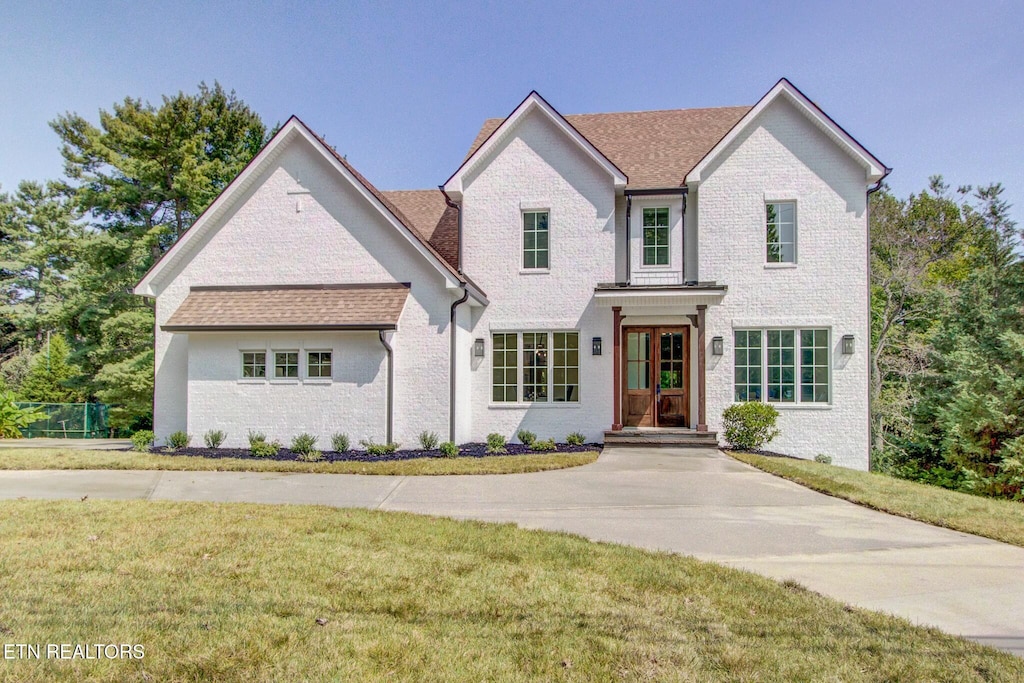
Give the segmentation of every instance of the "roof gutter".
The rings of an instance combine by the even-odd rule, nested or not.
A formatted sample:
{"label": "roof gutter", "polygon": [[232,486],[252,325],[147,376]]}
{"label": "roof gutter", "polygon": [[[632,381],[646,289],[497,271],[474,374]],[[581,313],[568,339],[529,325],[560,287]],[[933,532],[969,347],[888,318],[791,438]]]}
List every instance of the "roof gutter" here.
{"label": "roof gutter", "polygon": [[386,339],[384,330],[379,330],[379,339],[386,352],[388,365],[386,417],[386,443],[391,444],[393,440],[393,395],[394,383],[393,360],[393,349]]}
{"label": "roof gutter", "polygon": [[689,189],[685,186],[679,187],[663,188],[629,189],[624,190],[624,195],[629,196],[645,196],[668,195],[679,194],[686,195]]}

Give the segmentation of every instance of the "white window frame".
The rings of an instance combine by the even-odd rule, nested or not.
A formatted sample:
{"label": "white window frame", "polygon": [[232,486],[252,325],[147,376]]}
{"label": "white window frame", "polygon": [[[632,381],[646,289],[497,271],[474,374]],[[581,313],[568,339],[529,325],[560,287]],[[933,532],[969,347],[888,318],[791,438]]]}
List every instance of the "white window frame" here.
{"label": "white window frame", "polygon": [[[552,258],[552,217],[550,209],[542,207],[531,207],[529,208],[521,208],[520,213],[519,235],[520,239],[519,259],[520,273],[527,274],[550,274]],[[547,214],[547,227],[546,231],[547,237],[547,267],[534,266],[529,268],[526,264],[526,229],[525,218],[526,214]],[[532,252],[537,253],[536,246]]]}
{"label": "white window frame", "polygon": [[[640,211],[639,222],[640,226],[639,255],[639,268],[646,270],[671,270],[673,261],[672,252],[672,210],[671,206],[656,205],[650,206],[642,206],[638,207]],[[645,228],[643,219],[645,211],[657,211],[665,209],[667,217],[665,250],[667,255],[667,261],[663,264],[644,264],[644,258],[646,244],[645,241]]]}
{"label": "white window frame", "polygon": [[[315,383],[326,383],[333,380],[334,372],[334,353],[333,349],[327,348],[309,348],[303,350],[305,361],[302,371],[304,374],[302,378],[307,381]],[[310,364],[310,354],[330,354],[330,362],[329,360],[330,372],[328,375],[313,376],[309,374]],[[317,365],[322,370],[323,364],[322,362]]]}
{"label": "white window frame", "polygon": [[[280,382],[299,382],[302,378],[302,350],[299,348],[275,348],[271,350],[273,373],[269,379]],[[294,377],[290,376],[279,376],[277,373],[278,364],[277,359],[278,354],[296,354],[296,373]],[[285,367],[291,367],[286,362]]]}
{"label": "white window frame", "polygon": [[[798,208],[798,202],[794,199],[765,199],[762,215],[762,239],[763,258],[766,268],[782,268],[795,267],[799,261],[798,244],[799,223]],[[769,250],[767,213],[769,205],[782,205],[791,204],[793,208],[793,239],[792,243],[793,257],[791,261],[771,261],[768,256]],[[778,241],[780,245],[789,243]]]}
{"label": "white window frame", "polygon": [[[827,409],[834,404],[833,336],[831,327],[827,325],[805,325],[801,326],[737,327],[732,330],[733,373],[731,380],[731,390],[734,403],[736,394],[735,365],[735,332],[759,332],[761,336],[761,402],[767,403],[781,410],[800,408]],[[794,401],[789,402],[768,400],[769,371],[768,364],[768,335],[769,331],[792,331],[794,335]],[[801,332],[812,331],[825,331],[827,356],[825,365],[816,367],[827,367],[828,382],[814,384],[811,386],[827,386],[828,394],[828,401],[802,401],[803,384],[802,379],[802,355]]]}
{"label": "white window frame", "polygon": [[[581,346],[583,337],[580,329],[522,330],[496,330],[490,330],[491,347],[487,356],[491,360],[489,369],[490,375],[488,388],[489,394],[489,407],[499,408],[514,407],[578,407],[581,403],[581,397],[583,390],[583,379],[582,364],[583,350]],[[547,336],[547,364],[546,399],[529,401],[524,399],[524,376],[526,367],[523,361],[524,347],[523,338],[524,334],[543,334]],[[577,374],[576,389],[573,400],[563,401],[554,401],[554,369],[554,334],[573,334],[577,335],[577,363],[575,367]],[[494,385],[493,342],[495,335],[515,335],[517,345],[515,353],[516,401],[494,401]],[[503,387],[512,387],[512,384],[502,384]],[[573,367],[566,365],[559,367],[566,369]],[[557,386],[570,386],[564,383]],[[511,366],[503,366],[511,370]]]}
{"label": "white window frame", "polygon": [[[240,374],[239,377],[240,381],[251,383],[262,383],[268,380],[267,371],[267,352],[265,348],[240,348],[239,353],[240,364],[239,369]],[[262,377],[253,376],[249,377],[245,376],[245,366],[246,368],[245,358],[246,354],[263,354],[263,367],[264,373]],[[255,363],[252,365],[255,367]]]}

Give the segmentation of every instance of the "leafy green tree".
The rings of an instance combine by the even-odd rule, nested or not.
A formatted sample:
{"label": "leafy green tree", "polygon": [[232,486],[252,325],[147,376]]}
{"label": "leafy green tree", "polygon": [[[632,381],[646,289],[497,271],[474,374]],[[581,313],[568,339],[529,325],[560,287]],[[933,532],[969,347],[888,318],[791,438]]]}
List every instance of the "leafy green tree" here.
{"label": "leafy green tree", "polygon": [[83,401],[84,397],[80,392],[70,387],[70,382],[79,375],[79,370],[69,361],[70,347],[61,335],[53,335],[43,345],[38,353],[32,359],[28,372],[19,389],[19,395],[22,401],[59,403]]}

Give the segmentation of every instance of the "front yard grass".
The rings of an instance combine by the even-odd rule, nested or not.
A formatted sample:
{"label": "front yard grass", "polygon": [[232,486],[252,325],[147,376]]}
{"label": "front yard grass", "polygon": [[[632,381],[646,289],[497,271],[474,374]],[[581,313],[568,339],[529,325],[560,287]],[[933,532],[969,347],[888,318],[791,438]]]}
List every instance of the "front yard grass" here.
{"label": "front yard grass", "polygon": [[16,449],[0,449],[0,470],[103,469],[136,470],[217,471],[288,472],[409,476],[417,475],[492,474],[525,473],[567,468],[592,463],[598,458],[598,452],[556,453],[479,457],[423,458],[395,461],[365,462],[351,461],[329,462],[313,462],[223,458],[207,458],[196,456],[151,454],[128,451],[83,451],[67,449]]}
{"label": "front yard grass", "polygon": [[0,502],[0,643],[124,643],[144,646],[142,660],[0,661],[0,681],[100,680],[104,681],[502,680],[987,681],[1024,680],[1024,660],[897,618],[850,607],[800,588],[710,563],[504,525],[454,521],[406,514],[300,506],[83,500]]}
{"label": "front yard grass", "polygon": [[876,473],[860,471],[811,461],[727,451],[734,458],[817,491],[892,514],[1024,547],[1024,503],[976,496]]}

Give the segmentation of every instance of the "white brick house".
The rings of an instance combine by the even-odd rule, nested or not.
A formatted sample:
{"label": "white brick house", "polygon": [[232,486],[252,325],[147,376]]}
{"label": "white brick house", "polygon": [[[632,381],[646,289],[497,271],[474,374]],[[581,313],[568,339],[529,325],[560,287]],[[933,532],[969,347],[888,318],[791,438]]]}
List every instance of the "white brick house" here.
{"label": "white brick house", "polygon": [[669,427],[715,432],[724,408],[738,400],[768,400],[780,410],[780,435],[771,448],[804,458],[827,452],[839,464],[866,469],[868,454],[868,194],[890,171],[784,78],[753,107],[563,116],[533,92],[506,118],[486,121],[464,162],[438,190],[380,192],[300,121],[293,117],[140,283],[135,292],[156,298],[156,382],[153,416],[158,440],[179,429],[197,436],[214,427],[228,432],[226,445],[243,446],[250,428],[286,442],[298,432],[312,432],[326,445],[332,432],[413,446],[424,429],[463,444],[523,428],[560,441],[572,430],[602,442],[606,431]]}

